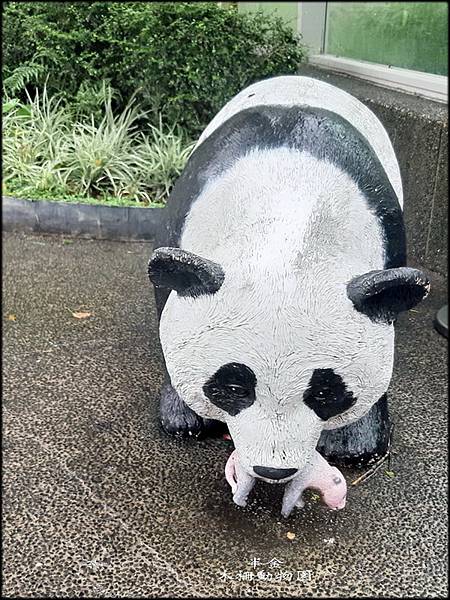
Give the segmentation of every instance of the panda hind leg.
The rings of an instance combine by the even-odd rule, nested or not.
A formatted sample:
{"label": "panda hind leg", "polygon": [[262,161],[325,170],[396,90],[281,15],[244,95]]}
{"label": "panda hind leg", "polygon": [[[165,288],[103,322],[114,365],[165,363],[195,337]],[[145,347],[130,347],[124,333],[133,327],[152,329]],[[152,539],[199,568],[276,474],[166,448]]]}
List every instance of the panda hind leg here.
{"label": "panda hind leg", "polygon": [[391,424],[388,409],[387,396],[385,393],[372,407],[368,413],[356,422],[338,429],[323,431],[316,450],[332,463],[336,463],[346,466],[363,466],[374,462],[386,454],[389,447],[391,431]]}

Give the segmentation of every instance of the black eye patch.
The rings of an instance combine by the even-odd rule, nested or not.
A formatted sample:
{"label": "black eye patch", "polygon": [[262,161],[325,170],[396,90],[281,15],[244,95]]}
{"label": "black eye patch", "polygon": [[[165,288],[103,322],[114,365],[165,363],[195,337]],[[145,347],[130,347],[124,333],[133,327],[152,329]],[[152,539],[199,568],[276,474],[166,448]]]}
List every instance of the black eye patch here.
{"label": "black eye patch", "polygon": [[321,419],[325,421],[342,413],[349,409],[357,401],[352,392],[347,390],[346,386],[341,377],[334,372],[333,369],[315,369],[309,383],[308,387],[304,393],[303,398],[304,403],[316,413]]}
{"label": "black eye patch", "polygon": [[255,401],[255,394],[256,378],[254,373],[250,368],[243,364],[237,363],[228,363],[220,368],[203,386],[203,391],[212,404],[222,409],[232,416],[236,416],[240,412],[246,408],[250,407]]}

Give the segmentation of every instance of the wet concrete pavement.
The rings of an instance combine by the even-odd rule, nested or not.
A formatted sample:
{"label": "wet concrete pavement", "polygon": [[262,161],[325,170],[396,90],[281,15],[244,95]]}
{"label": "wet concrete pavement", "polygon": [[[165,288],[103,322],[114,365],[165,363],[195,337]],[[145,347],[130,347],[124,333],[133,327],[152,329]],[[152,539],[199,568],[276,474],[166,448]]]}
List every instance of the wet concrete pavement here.
{"label": "wet concrete pavement", "polygon": [[[232,448],[223,438],[185,441],[168,438],[159,428],[155,396],[162,381],[161,358],[152,292],[146,276],[146,264],[152,248],[149,243],[122,243],[79,240],[64,242],[63,238],[3,234],[3,384],[3,519],[3,594],[8,597],[387,597],[445,597],[447,592],[447,342],[432,326],[433,313],[447,301],[443,278],[432,275],[431,297],[398,321],[395,371],[390,390],[390,404],[395,426],[391,464],[362,485],[350,487],[346,509],[331,513],[309,494],[305,509],[282,521],[280,514],[282,487],[259,483],[247,509],[235,507],[222,469]],[[86,319],[73,318],[72,311],[90,312]],[[344,470],[350,483],[360,472]]]}

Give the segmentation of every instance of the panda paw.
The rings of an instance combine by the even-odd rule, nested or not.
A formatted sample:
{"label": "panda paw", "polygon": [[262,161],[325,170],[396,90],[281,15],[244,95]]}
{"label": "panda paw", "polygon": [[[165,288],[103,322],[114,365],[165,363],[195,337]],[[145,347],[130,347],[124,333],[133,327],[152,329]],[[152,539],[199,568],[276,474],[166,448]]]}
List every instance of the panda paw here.
{"label": "panda paw", "polygon": [[170,435],[177,437],[191,437],[198,438],[205,429],[204,420],[185,404],[175,390],[169,383],[162,387],[160,398],[160,420],[163,430]]}

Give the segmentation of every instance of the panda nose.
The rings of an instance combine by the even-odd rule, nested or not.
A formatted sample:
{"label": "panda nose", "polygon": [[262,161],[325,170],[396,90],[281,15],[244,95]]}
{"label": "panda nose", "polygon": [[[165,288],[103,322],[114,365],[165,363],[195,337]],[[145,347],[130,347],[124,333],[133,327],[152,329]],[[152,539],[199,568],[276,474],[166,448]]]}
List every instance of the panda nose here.
{"label": "panda nose", "polygon": [[268,479],[279,480],[289,477],[295,474],[298,469],[288,469],[274,468],[258,466],[254,466],[253,469],[256,474],[260,476]]}

